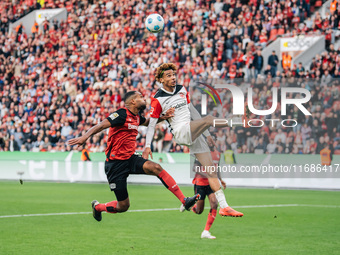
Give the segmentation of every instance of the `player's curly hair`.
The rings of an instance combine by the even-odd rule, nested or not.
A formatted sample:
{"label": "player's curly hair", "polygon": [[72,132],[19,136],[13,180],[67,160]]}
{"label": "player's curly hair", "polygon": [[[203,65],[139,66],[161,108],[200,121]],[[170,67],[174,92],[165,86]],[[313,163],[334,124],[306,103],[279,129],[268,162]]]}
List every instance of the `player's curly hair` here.
{"label": "player's curly hair", "polygon": [[177,68],[175,64],[171,63],[163,63],[163,64],[159,66],[156,70],[156,79],[158,82],[160,78],[162,78],[164,72],[168,70],[172,70],[176,72],[177,70]]}

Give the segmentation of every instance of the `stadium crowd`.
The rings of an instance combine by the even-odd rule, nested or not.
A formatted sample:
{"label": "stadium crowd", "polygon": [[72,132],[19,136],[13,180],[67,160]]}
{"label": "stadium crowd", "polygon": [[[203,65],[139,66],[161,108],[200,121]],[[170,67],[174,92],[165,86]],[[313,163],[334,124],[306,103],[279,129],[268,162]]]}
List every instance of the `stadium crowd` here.
{"label": "stadium crowd", "polygon": [[[68,20],[44,22],[41,28],[26,28],[21,24],[10,34],[8,30],[9,23],[22,7],[22,0],[10,5],[0,4],[1,19],[0,24],[0,151],[72,151],[65,141],[83,133],[123,105],[122,96],[129,90],[139,90],[147,99],[147,110],[150,110],[150,98],[160,86],[154,79],[155,68],[163,62],[174,62],[178,67],[178,83],[188,87],[191,80],[202,79],[241,79],[241,86],[252,86],[255,94],[254,104],[256,109],[265,109],[271,105],[272,99],[271,88],[297,84],[311,91],[312,97],[308,107],[313,116],[307,118],[295,109],[288,109],[287,119],[296,118],[300,124],[293,128],[266,125],[261,128],[245,128],[241,126],[215,131],[218,149],[223,150],[230,148],[241,153],[255,152],[270,153],[318,153],[326,143],[331,143],[334,150],[340,150],[340,112],[339,93],[340,49],[334,49],[334,37],[329,37],[330,31],[339,27],[338,11],[333,11],[323,20],[318,13],[311,19],[314,8],[323,1],[306,0],[290,1],[267,1],[261,0],[239,1],[213,1],[161,1],[126,0],[116,1],[48,1],[40,1],[43,8],[65,7],[68,11]],[[278,57],[274,51],[266,67],[260,50],[279,35],[292,35],[310,33],[326,33],[327,52],[317,55],[309,67],[295,66],[278,71]],[[167,126],[161,123],[157,128],[154,139],[154,151],[188,152],[188,148],[175,143]],[[164,17],[166,24],[164,31],[156,35],[147,32],[143,26],[145,17],[151,12],[157,12]],[[107,134],[103,133],[90,139],[87,144],[90,152],[105,151]],[[224,95],[221,109],[225,118],[231,111],[232,100],[229,95]],[[145,140],[145,129],[141,128],[136,149],[142,150]],[[279,110],[270,118],[278,118]],[[197,99],[193,98],[193,102],[199,107]],[[248,118],[258,118],[252,115]]]}

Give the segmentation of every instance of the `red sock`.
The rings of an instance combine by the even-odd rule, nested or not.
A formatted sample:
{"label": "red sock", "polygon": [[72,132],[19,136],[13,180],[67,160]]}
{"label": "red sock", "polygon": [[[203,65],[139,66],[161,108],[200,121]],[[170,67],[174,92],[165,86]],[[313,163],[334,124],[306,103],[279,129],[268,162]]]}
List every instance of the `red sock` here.
{"label": "red sock", "polygon": [[185,197],[175,181],[165,170],[162,170],[158,176],[158,177],[166,188],[170,190],[182,203],[182,204],[184,203],[184,199]]}
{"label": "red sock", "polygon": [[118,202],[116,201],[112,201],[104,204],[98,204],[95,208],[96,210],[101,212],[104,211],[108,212],[109,213],[117,213],[116,208]]}
{"label": "red sock", "polygon": [[209,214],[208,215],[207,221],[206,223],[205,230],[209,231],[211,226],[213,223],[215,219],[217,212],[217,210],[213,209],[211,209]]}

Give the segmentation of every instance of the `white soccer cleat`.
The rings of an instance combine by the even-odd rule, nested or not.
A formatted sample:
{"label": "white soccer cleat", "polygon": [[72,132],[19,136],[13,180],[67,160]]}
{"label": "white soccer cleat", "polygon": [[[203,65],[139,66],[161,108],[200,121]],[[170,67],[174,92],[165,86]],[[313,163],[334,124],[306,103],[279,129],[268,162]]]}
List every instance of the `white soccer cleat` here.
{"label": "white soccer cleat", "polygon": [[181,211],[179,212],[184,212],[185,210],[185,206],[183,204],[181,205],[179,210]]}
{"label": "white soccer cleat", "polygon": [[185,210],[190,211],[191,208],[193,207],[200,197],[200,195],[198,194],[196,194],[192,197],[188,197],[184,198],[184,204],[182,204],[180,208],[180,212],[184,212]]}
{"label": "white soccer cleat", "polygon": [[201,238],[214,239],[216,239],[216,237],[211,235],[211,233],[209,231],[205,230],[204,230],[201,235]]}

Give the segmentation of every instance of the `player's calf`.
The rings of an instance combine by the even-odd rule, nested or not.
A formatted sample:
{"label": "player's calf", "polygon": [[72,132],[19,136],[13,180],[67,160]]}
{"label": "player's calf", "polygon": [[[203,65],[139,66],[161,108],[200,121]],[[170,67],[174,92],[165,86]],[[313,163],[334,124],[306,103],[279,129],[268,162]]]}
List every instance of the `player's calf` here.
{"label": "player's calf", "polygon": [[129,201],[118,201],[117,205],[115,209],[116,211],[122,213],[120,212],[125,212],[129,209],[130,205]]}
{"label": "player's calf", "polygon": [[196,204],[192,207],[192,211],[197,214],[202,214],[204,210],[204,200],[200,199],[201,200],[198,200]]}

